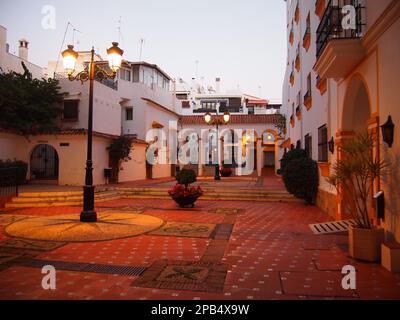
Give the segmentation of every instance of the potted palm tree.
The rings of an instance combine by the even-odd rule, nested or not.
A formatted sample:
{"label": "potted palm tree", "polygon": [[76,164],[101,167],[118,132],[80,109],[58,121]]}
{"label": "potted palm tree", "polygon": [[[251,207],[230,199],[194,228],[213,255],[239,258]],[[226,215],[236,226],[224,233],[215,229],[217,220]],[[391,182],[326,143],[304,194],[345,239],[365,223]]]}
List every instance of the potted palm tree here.
{"label": "potted palm tree", "polygon": [[380,254],[381,244],[384,239],[384,230],[373,225],[370,218],[370,201],[374,183],[383,173],[387,166],[386,162],[376,159],[372,156],[375,139],[370,133],[362,133],[357,135],[353,138],[345,142],[341,148],[342,156],[333,167],[333,174],[328,178],[328,182],[335,187],[342,196],[346,212],[351,214],[357,224],[349,229],[349,251],[351,257],[362,260],[372,262],[380,261]]}
{"label": "potted palm tree", "polygon": [[196,182],[197,178],[195,171],[186,169],[181,169],[176,175],[177,184],[169,191],[169,194],[174,201],[182,208],[187,207],[194,207],[195,202],[197,201],[199,197],[203,195],[203,192],[200,186],[196,187],[190,187],[190,183],[191,184]]}

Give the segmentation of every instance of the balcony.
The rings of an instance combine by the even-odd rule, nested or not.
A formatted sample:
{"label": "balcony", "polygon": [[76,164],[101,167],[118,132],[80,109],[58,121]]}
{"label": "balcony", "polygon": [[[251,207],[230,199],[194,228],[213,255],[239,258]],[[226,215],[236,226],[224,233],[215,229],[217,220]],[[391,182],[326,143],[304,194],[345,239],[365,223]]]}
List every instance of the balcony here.
{"label": "balcony", "polygon": [[308,90],[304,97],[304,105],[307,109],[307,111],[311,109],[312,105],[312,97],[311,90]]}
{"label": "balcony", "polygon": [[326,0],[316,0],[315,9],[315,14],[321,19],[322,19],[326,6]]}
{"label": "balcony", "polygon": [[219,112],[222,113],[226,112],[233,113],[243,113],[243,106],[234,107],[230,106],[222,106],[219,108]]}
{"label": "balcony", "polygon": [[303,45],[304,49],[308,52],[309,48],[310,48],[311,40],[311,30],[310,26],[307,26],[305,33],[303,37]]}
{"label": "balcony", "polygon": [[294,33],[293,28],[292,28],[289,35],[289,41],[292,46],[294,42]]}
{"label": "balcony", "polygon": [[317,81],[316,86],[318,90],[319,90],[321,95],[323,95],[327,90],[327,80],[326,78],[322,78],[319,76],[317,76]]}
{"label": "balcony", "polygon": [[94,79],[98,82],[114,90],[118,90],[118,81],[112,80],[114,79],[110,79],[106,78],[108,79]]}
{"label": "balcony", "polygon": [[295,67],[298,73],[300,71],[301,67],[300,55],[301,54],[297,53],[295,63]]}
{"label": "balcony", "polygon": [[294,71],[292,71],[290,75],[289,81],[290,81],[291,86],[293,86],[295,81],[294,75]]}
{"label": "balcony", "polygon": [[[365,8],[357,0],[329,0],[320,24],[317,30],[317,61],[314,68],[321,78],[329,78],[340,79],[346,77],[349,73],[365,56],[365,51],[361,43],[361,39],[365,25],[363,22]],[[343,19],[347,16],[347,12],[342,13],[343,6],[350,4],[354,6],[355,14],[355,23],[352,27],[349,23],[348,28],[343,28],[342,23]]]}
{"label": "balcony", "polygon": [[295,119],[293,114],[290,118],[290,124],[293,129],[295,126]]}
{"label": "balcony", "polygon": [[300,19],[300,13],[299,4],[297,4],[295,12],[294,19],[297,25],[299,23]]}
{"label": "balcony", "polygon": [[296,116],[299,121],[301,120],[301,109],[299,104],[296,109]]}

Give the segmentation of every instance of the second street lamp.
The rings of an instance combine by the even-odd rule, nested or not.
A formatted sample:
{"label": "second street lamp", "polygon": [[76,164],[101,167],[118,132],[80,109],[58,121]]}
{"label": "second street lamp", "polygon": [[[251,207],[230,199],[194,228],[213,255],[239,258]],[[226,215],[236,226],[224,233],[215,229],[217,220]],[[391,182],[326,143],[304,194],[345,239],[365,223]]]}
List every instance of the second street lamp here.
{"label": "second street lamp", "polygon": [[219,126],[228,124],[230,120],[230,114],[229,112],[225,112],[222,119],[220,119],[218,111],[219,106],[217,106],[216,111],[216,115],[215,119],[213,119],[211,114],[210,113],[206,113],[204,117],[205,122],[209,125],[215,126],[216,128],[217,140],[216,144],[217,150],[217,157],[216,161],[217,163],[215,169],[215,175],[214,179],[217,181],[221,180],[219,164]]}
{"label": "second street lamp", "polygon": [[107,71],[107,62],[94,60],[95,51],[92,47],[91,54],[91,58],[90,62],[85,68],[85,69],[74,76],[75,66],[79,54],[74,50],[72,45],[69,45],[67,49],[62,53],[64,68],[68,75],[68,79],[71,81],[79,81],[83,84],[84,82],[89,81],[89,103],[88,122],[87,155],[85,177],[85,185],[83,188],[83,211],[81,212],[80,219],[81,222],[97,222],[97,214],[94,208],[94,198],[95,188],[93,184],[93,171],[92,148],[93,124],[93,109],[94,81],[95,79],[102,80],[108,78],[115,79],[117,72],[121,66],[123,51],[118,47],[118,43],[113,42],[113,46],[107,50],[108,56],[108,66],[111,71]]}

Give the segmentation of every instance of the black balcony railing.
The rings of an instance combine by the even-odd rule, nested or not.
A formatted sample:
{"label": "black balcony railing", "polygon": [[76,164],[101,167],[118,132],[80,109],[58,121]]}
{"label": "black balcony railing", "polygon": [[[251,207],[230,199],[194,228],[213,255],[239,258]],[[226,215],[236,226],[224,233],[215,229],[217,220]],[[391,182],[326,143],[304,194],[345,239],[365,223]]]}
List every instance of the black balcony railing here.
{"label": "black balcony railing", "polygon": [[111,79],[107,78],[103,78],[105,79],[96,79],[96,81],[114,90],[118,90],[118,81],[116,80]]}
{"label": "black balcony railing", "polygon": [[[364,11],[365,7],[362,5],[360,0],[329,0],[324,14],[317,30],[317,58],[321,55],[327,44],[333,39],[353,39],[362,37],[363,29],[365,25],[363,22]],[[349,12],[345,11],[343,14],[343,8],[348,5],[353,7],[355,12],[355,23],[354,27],[344,28],[341,22],[348,18]]]}
{"label": "black balcony railing", "polygon": [[231,113],[242,113],[243,111],[243,106],[235,107],[226,106],[224,107],[220,107],[219,110],[220,113],[228,112]]}

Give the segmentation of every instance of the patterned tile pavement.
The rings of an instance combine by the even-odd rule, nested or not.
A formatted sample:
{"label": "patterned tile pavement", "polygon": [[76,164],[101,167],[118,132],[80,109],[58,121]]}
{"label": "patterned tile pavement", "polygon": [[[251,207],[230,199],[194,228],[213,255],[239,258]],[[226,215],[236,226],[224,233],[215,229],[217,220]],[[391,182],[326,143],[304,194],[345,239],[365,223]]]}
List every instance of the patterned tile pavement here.
{"label": "patterned tile pavement", "polygon": [[[367,264],[349,259],[346,251],[347,239],[346,235],[317,236],[312,234],[307,224],[328,221],[329,217],[317,208],[295,203],[214,202],[200,201],[195,209],[179,210],[172,201],[164,200],[119,200],[97,204],[98,213],[116,208],[136,207],[142,209],[144,214],[156,216],[167,222],[199,223],[221,225],[233,225],[233,229],[225,228],[228,241],[223,237],[214,239],[212,234],[207,238],[181,237],[174,235],[161,235],[145,234],[127,239],[99,242],[71,243],[47,252],[40,251],[14,252],[12,248],[1,248],[1,243],[8,238],[4,233],[4,226],[0,225],[0,250],[7,264],[6,268],[0,268],[0,299],[131,299],[154,300],[194,299],[245,300],[278,299],[400,299],[400,274],[392,274],[377,264]],[[28,267],[12,258],[25,253],[36,259],[81,263],[113,265],[150,268],[156,262],[162,260],[188,262],[197,262],[203,265],[221,264],[227,266],[226,272],[220,272],[215,283],[223,283],[223,291],[214,292],[194,291],[165,286],[141,287],[135,285],[141,276],[130,276],[60,270],[57,271],[57,289],[53,291],[44,291],[41,286],[42,276],[40,268]],[[4,210],[0,213],[21,216],[51,216],[80,213],[80,207],[57,207],[53,208],[35,208]],[[357,290],[347,292],[341,288],[341,268],[346,264],[354,265],[357,270]],[[219,208],[244,209],[237,214],[221,214]]]}

